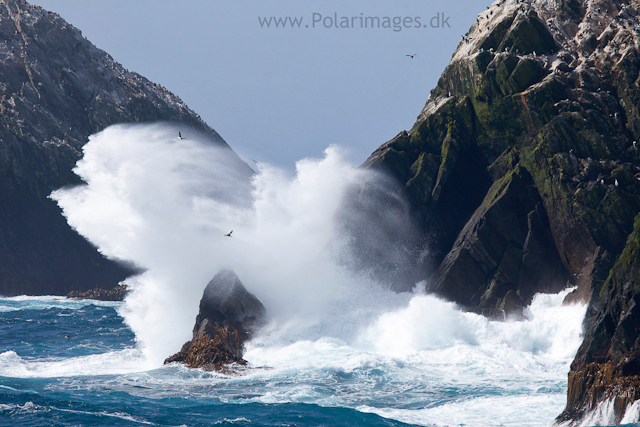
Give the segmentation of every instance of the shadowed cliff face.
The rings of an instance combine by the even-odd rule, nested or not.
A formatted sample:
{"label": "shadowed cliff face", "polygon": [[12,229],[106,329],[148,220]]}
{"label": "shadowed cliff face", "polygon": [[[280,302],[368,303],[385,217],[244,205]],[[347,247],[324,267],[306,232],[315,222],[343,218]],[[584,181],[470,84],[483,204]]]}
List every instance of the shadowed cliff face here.
{"label": "shadowed cliff face", "polygon": [[[471,309],[491,316],[522,310],[536,292],[556,291],[567,285],[579,286],[568,300],[590,300],[585,341],[572,367],[568,407],[561,420],[578,420],[597,403],[630,390],[631,378],[640,373],[640,317],[635,316],[638,282],[637,220],[640,209],[640,4],[618,0],[578,0],[526,1],[499,0],[481,14],[459,45],[413,128],[378,148],[363,166],[384,171],[396,178],[428,242],[428,253],[421,265],[430,290]],[[608,382],[590,382],[599,366]],[[634,396],[617,405],[624,410]]]}
{"label": "shadowed cliff face", "polygon": [[[209,135],[211,140],[226,147],[226,143],[177,97],[162,87],[126,69],[82,37],[81,33],[58,16],[20,0],[2,0],[0,6],[0,172],[0,295],[30,294],[66,294],[72,290],[87,290],[95,287],[110,288],[131,273],[131,269],[108,260],[68,226],[57,205],[47,197],[54,189],[79,183],[72,170],[89,136],[115,123],[165,121],[180,123],[182,130],[192,128]],[[251,170],[238,158],[239,167],[249,176]]]}

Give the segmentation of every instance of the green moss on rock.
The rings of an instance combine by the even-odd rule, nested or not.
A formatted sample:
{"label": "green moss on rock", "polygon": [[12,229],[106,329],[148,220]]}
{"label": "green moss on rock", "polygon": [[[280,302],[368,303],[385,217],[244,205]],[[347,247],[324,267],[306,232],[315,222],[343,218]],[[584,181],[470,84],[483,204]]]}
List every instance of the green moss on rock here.
{"label": "green moss on rock", "polygon": [[553,37],[549,31],[533,9],[527,8],[524,12],[520,12],[513,22],[509,30],[502,39],[498,48],[499,52],[509,47],[511,51],[518,51],[521,53],[528,54],[536,52],[538,54],[545,54],[554,52],[558,47]]}

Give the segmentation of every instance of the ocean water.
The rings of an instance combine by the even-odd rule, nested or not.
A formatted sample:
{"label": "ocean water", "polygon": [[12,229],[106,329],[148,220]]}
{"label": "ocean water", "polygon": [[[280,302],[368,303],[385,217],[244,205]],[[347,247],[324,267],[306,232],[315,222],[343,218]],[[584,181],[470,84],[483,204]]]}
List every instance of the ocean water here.
{"label": "ocean water", "polygon": [[[404,202],[383,176],[347,163],[340,147],[328,147],[322,159],[302,159],[291,172],[257,162],[253,176],[238,170],[236,160],[198,132],[165,124],[117,125],[91,136],[74,171],[82,180],[83,186],[58,190],[51,195],[61,208],[69,224],[99,248],[105,256],[135,263],[144,272],[125,281],[131,290],[123,303],[72,301],[57,297],[0,298],[0,423],[7,425],[115,425],[380,426],[545,426],[565,407],[568,367],[580,344],[585,305],[561,305],[565,294],[536,296],[524,319],[496,321],[458,310],[455,305],[424,294],[425,283],[416,283],[412,292],[397,293],[362,263],[362,254],[373,254],[380,264],[400,272],[413,267],[405,258],[404,237],[414,235]],[[247,289],[264,302],[269,322],[246,344],[245,357],[251,367],[226,375],[162,364],[190,338],[202,293],[209,280],[224,267],[234,270]],[[360,197],[363,182],[381,198]]]}
{"label": "ocean water", "polygon": [[580,325],[585,306],[561,306],[564,295],[537,295],[526,320],[491,321],[473,314],[460,312],[451,304],[420,293],[406,295],[405,305],[374,317],[351,343],[328,335],[286,343],[273,336],[278,333],[266,330],[247,346],[246,357],[251,366],[230,375],[188,369],[179,365],[157,366],[140,351],[135,335],[122,318],[123,303],[69,300],[59,297],[17,297],[0,299],[0,425],[119,426],[150,425],[173,426],[227,425],[232,426],[395,426],[410,425],[433,426],[545,426],[560,413],[566,400],[566,377],[571,359],[580,342]]}

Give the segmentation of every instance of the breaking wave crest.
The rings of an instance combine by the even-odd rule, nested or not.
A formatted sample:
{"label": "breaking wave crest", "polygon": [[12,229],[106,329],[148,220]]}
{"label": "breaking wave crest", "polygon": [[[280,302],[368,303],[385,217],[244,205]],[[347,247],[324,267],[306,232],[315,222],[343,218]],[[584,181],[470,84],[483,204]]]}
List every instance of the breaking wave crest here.
{"label": "breaking wave crest", "polygon": [[[118,311],[133,330],[147,367],[157,367],[189,338],[205,284],[222,268],[232,268],[250,292],[263,302],[269,314],[269,322],[246,347],[245,357],[255,369],[228,381],[251,382],[255,402],[310,402],[325,406],[346,406],[402,421],[425,425],[480,424],[540,425],[551,421],[564,407],[568,366],[580,343],[585,305],[561,305],[565,294],[536,296],[524,319],[499,322],[459,310],[456,305],[423,293],[424,283],[415,283],[414,291],[397,293],[389,283],[358,263],[353,250],[354,237],[345,232],[341,218],[361,224],[374,223],[375,206],[346,213],[363,182],[377,186],[402,213],[402,202],[380,175],[347,164],[338,147],[328,147],[323,158],[299,161],[293,174],[259,162],[254,175],[232,169],[231,151],[218,147],[199,134],[181,130],[185,140],[176,139],[177,129],[168,125],[118,125],[92,136],[75,171],[87,185],[52,193],[71,225],[95,244],[107,257],[132,261],[146,271],[126,281],[133,290]],[[368,251],[393,253],[385,262],[396,265],[404,251],[396,242],[376,237],[376,249],[367,238]],[[401,214],[384,220],[382,225],[410,236],[413,227]],[[336,374],[342,380],[353,375],[354,383],[336,390],[332,385],[317,386]],[[531,424],[522,423],[525,407],[530,407]],[[3,353],[0,359],[15,360],[15,355]]]}

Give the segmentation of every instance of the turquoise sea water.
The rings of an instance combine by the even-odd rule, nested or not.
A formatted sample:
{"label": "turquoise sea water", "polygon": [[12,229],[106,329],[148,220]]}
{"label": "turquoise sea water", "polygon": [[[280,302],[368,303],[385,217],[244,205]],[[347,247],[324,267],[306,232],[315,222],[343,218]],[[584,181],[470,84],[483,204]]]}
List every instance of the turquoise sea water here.
{"label": "turquoise sea water", "polygon": [[[545,296],[535,301],[527,321],[491,322],[471,314],[458,312],[453,306],[420,294],[404,309],[384,314],[372,326],[379,345],[365,345],[362,340],[350,343],[329,337],[269,345],[268,333],[249,345],[245,356],[253,366],[232,376],[187,369],[179,365],[151,366],[137,345],[135,336],[119,314],[123,303],[67,300],[59,297],[21,297],[0,299],[0,425],[120,426],[149,425],[174,426],[232,425],[237,426],[392,426],[413,425],[522,426],[547,425],[565,404],[566,376],[571,358],[563,347],[579,345],[579,336],[572,336],[570,320],[584,312],[584,306],[560,307],[561,296]],[[421,310],[430,307],[454,327],[434,341],[428,332],[405,349],[384,349],[391,341],[384,337],[384,324],[410,318],[413,303]],[[395,340],[397,346],[411,341]],[[542,334],[557,334],[546,338]]]}

